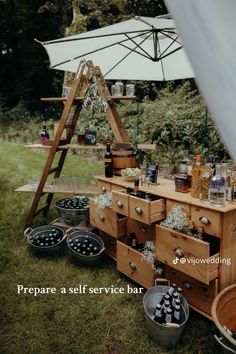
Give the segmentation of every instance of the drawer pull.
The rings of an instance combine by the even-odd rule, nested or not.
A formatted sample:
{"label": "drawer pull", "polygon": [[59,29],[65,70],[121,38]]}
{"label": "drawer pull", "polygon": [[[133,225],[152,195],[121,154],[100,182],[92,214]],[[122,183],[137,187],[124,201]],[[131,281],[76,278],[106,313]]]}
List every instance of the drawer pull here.
{"label": "drawer pull", "polygon": [[129,274],[134,274],[134,272],[135,272],[137,268],[134,262],[129,262],[129,266],[131,270],[131,273]]}
{"label": "drawer pull", "polygon": [[101,189],[102,192],[106,192],[107,190],[105,186],[102,186]]}
{"label": "drawer pull", "polygon": [[139,215],[143,214],[143,210],[139,207],[135,207],[135,211],[139,214],[141,214]]}
{"label": "drawer pull", "polygon": [[183,287],[187,289],[191,289],[192,287],[190,283],[186,281],[183,283]]}
{"label": "drawer pull", "polygon": [[144,226],[140,226],[140,230],[144,233],[147,233],[147,228]]}
{"label": "drawer pull", "polygon": [[199,221],[204,224],[211,224],[210,220],[208,220],[210,219],[205,216],[203,216],[199,218]]}
{"label": "drawer pull", "polygon": [[117,206],[121,208],[123,207],[123,205],[122,201],[118,200],[117,199],[116,204]]}
{"label": "drawer pull", "polygon": [[99,219],[103,222],[105,219],[104,215],[99,214]]}
{"label": "drawer pull", "polygon": [[177,247],[179,248],[174,249],[174,251],[175,255],[179,258],[183,258],[184,257],[184,253],[181,248]]}

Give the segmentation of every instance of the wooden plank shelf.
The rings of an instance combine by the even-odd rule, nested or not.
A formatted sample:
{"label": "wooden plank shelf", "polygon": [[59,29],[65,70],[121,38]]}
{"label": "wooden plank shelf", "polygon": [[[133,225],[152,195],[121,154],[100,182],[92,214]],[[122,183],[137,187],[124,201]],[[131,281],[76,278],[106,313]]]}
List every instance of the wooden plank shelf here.
{"label": "wooden plank shelf", "polygon": [[[89,187],[83,186],[85,187],[79,187],[75,189],[71,189],[69,188],[65,189],[58,187],[57,188],[51,185],[45,185],[45,187],[43,189],[43,193],[55,193],[72,194],[81,195],[79,194],[88,195],[93,195],[97,194],[97,189],[93,187],[87,186]],[[29,185],[31,184],[26,184],[14,190],[17,192],[31,192],[35,193],[37,189],[37,185],[35,186]]]}
{"label": "wooden plank shelf", "polygon": [[[61,150],[71,149],[78,150],[88,149],[89,150],[104,150],[105,148],[106,147],[102,144],[94,145],[88,145],[70,144],[66,144],[64,145],[60,145],[57,147]],[[38,143],[36,144],[28,144],[23,146],[27,148],[31,148],[50,149],[51,147],[52,146],[45,145]],[[139,144],[137,145],[139,149],[150,150],[155,150],[156,146],[155,144]]]}
{"label": "wooden plank shelf", "polygon": [[[127,100],[132,100],[137,101],[138,99],[138,97],[134,96],[108,96],[107,99],[110,100],[114,101]],[[40,101],[49,102],[65,102],[67,101],[67,97],[45,97],[40,99],[42,100]],[[74,102],[78,102],[83,101],[85,97],[79,96],[81,97],[76,97],[74,98]]]}

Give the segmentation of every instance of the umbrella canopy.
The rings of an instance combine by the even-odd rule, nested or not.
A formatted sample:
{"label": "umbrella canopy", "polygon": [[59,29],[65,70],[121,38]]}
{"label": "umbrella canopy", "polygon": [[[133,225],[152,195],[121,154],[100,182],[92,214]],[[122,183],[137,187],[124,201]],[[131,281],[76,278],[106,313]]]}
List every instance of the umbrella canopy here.
{"label": "umbrella canopy", "polygon": [[76,72],[81,59],[92,60],[95,64],[99,66],[103,74],[106,79],[141,80],[147,80],[158,81],[182,79],[194,77],[194,73],[183,48],[178,34],[175,29],[175,25],[172,19],[144,17],[135,17],[135,19],[128,20],[123,22],[80,34],[46,42],[40,42],[44,47],[49,55],[51,68],[65,71]]}

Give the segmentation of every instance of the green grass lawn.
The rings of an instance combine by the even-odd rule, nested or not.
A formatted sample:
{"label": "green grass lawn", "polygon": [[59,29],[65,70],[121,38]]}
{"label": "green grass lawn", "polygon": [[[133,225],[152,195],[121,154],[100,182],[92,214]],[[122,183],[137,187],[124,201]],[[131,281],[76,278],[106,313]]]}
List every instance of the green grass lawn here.
{"label": "green grass lawn", "polygon": [[[33,257],[28,249],[26,240],[23,234],[23,228],[33,197],[31,193],[17,193],[13,190],[33,178],[39,178],[46,156],[44,151],[26,149],[20,145],[9,143],[0,143],[0,242],[1,246],[0,255],[1,318],[0,327],[1,336],[0,343],[0,353],[15,354],[39,353],[108,354],[150,354],[169,353],[149,339],[144,317],[144,312],[142,303],[143,295],[121,294],[60,294],[60,288],[74,288],[85,284],[89,287],[109,287],[114,286],[126,288],[127,284],[134,286],[132,282],[117,271],[115,262],[107,258],[96,268],[80,267],[74,264],[65,256],[55,259],[46,259]],[[179,345],[171,352],[180,354],[187,353],[199,354],[218,353],[219,349],[215,344],[213,337],[215,329],[213,324],[192,311],[184,333]],[[72,175],[81,174],[89,180],[92,175],[101,173],[103,168],[101,163],[97,161],[82,160],[77,156],[69,155],[64,168],[65,174]],[[34,296],[29,294],[17,294],[17,284],[27,287],[53,287],[57,288],[57,293]],[[35,225],[41,225],[51,221],[56,214],[53,205],[46,221],[41,216],[35,221]]]}

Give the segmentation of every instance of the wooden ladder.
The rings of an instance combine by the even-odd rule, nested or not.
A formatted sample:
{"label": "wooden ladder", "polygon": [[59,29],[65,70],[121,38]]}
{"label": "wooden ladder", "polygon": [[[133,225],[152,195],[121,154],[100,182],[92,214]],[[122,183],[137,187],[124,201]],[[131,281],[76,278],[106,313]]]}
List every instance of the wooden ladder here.
{"label": "wooden ladder", "polygon": [[[39,208],[40,198],[47,193],[43,191],[49,175],[54,174],[52,178],[59,178],[66,158],[69,147],[60,149],[60,142],[64,129],[67,129],[66,145],[70,144],[72,138],[74,133],[79,116],[83,106],[83,99],[86,93],[92,74],[96,74],[99,79],[97,82],[97,89],[99,94],[105,99],[107,106],[106,116],[117,142],[128,142],[128,137],[125,131],[121,120],[116,109],[116,105],[112,101],[109,90],[106,84],[99,67],[95,67],[91,61],[86,62],[82,61],[79,66],[71,87],[70,93],[65,101],[64,107],[52,145],[50,149],[35,195],[27,218],[25,227],[28,227],[32,224],[33,218],[42,212],[45,217],[49,210],[53,198],[54,192],[48,192],[47,194],[46,203]],[[52,168],[54,160],[57,153],[61,153],[57,166]],[[82,99],[77,100],[76,98],[77,92]],[[68,125],[69,117],[71,116],[71,121]],[[74,106],[74,111],[71,110]]]}

